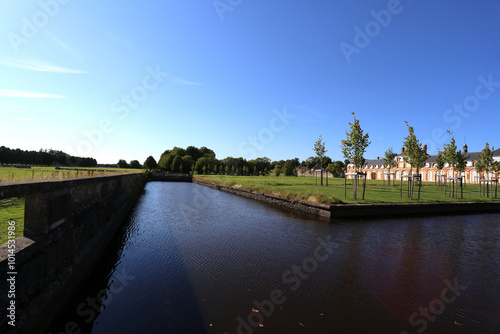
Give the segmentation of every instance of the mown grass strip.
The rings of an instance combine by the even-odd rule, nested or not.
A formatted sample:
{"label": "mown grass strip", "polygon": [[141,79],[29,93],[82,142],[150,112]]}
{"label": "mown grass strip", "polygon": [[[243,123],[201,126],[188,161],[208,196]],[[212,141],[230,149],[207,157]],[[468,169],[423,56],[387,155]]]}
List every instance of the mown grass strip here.
{"label": "mown grass strip", "polygon": [[0,200],[0,244],[6,243],[8,239],[8,231],[9,221],[15,221],[15,227],[16,237],[23,236],[24,232],[24,205],[25,201],[24,198],[10,198],[8,199]]}
{"label": "mown grass strip", "polygon": [[[400,198],[400,182],[396,180],[396,185],[389,187],[380,180],[367,180],[365,199],[352,200],[353,188],[352,180],[347,180],[347,198],[344,198],[344,179],[337,178],[329,179],[329,186],[316,186],[316,179],[313,177],[257,176],[196,175],[195,177],[203,181],[259,192],[282,196],[286,198],[307,200],[312,202],[325,203],[416,203],[443,202],[480,202],[499,201],[479,196],[478,184],[467,184],[463,189],[463,199],[444,197],[444,188],[433,183],[423,183],[421,190],[421,199],[408,199],[406,195],[407,183],[403,181],[403,196]],[[358,188],[358,197],[361,197],[361,188]]]}
{"label": "mown grass strip", "polygon": [[138,169],[102,168],[69,168],[61,167],[59,170],[54,167],[36,167],[26,168],[4,167],[0,167],[0,184],[4,183],[23,182],[28,182],[71,179],[78,178],[91,177],[106,176],[137,172],[141,172],[144,170]]}

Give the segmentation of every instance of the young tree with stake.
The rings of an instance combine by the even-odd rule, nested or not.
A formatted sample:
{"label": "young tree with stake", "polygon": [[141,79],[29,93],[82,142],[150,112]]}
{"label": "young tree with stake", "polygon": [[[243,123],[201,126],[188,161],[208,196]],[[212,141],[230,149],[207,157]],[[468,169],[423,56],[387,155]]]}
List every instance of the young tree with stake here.
{"label": "young tree with stake", "polygon": [[[428,157],[426,150],[422,146],[420,142],[417,138],[414,132],[414,128],[405,121],[406,125],[408,126],[409,134],[405,139],[403,143],[405,149],[403,158],[405,162],[410,164],[411,168],[411,174],[413,174],[413,168],[417,169],[415,175],[419,176],[419,171],[424,165]],[[412,182],[411,187],[408,194],[409,198],[412,198],[414,182]]]}
{"label": "young tree with stake", "polygon": [[485,173],[484,178],[486,179],[494,161],[493,158],[493,151],[490,149],[488,141],[482,151],[478,156],[479,160],[478,159],[477,165],[479,165],[481,169],[481,171]]}
{"label": "young tree with stake", "polygon": [[[455,140],[456,139],[452,136],[449,144],[445,144],[444,146],[444,150],[443,155],[444,159],[451,169],[452,173],[452,178],[454,178],[454,168],[457,162],[457,146]],[[452,132],[448,131],[449,134],[452,135]]]}
{"label": "young tree with stake", "polygon": [[[370,144],[369,137],[368,133],[364,134],[363,130],[361,128],[359,120],[354,117],[353,123],[349,123],[350,127],[350,131],[346,131],[347,138],[341,141],[342,144],[341,147],[344,158],[349,160],[355,167],[355,172],[358,172],[359,168],[362,164],[364,160],[363,157],[366,149]],[[357,179],[355,176],[354,181],[353,199],[356,199],[357,191]],[[355,115],[354,113],[351,114]]]}
{"label": "young tree with stake", "polygon": [[314,145],[313,149],[316,154],[316,156],[319,161],[321,165],[321,172],[320,170],[321,176],[321,186],[323,186],[323,167],[325,155],[327,151],[325,147],[325,144],[322,139],[322,135],[320,135],[318,140],[314,143]]}
{"label": "young tree with stake", "polygon": [[428,155],[417,138],[414,132],[414,128],[405,121],[406,125],[408,126],[409,134],[405,139],[403,143],[405,149],[403,158],[405,162],[411,164],[411,171],[413,174],[413,168],[417,169],[416,170],[416,175],[419,175],[419,171],[424,165],[428,157]]}
{"label": "young tree with stake", "polygon": [[446,163],[443,152],[438,150],[438,154],[436,159],[435,162],[435,166],[438,170],[440,172],[439,175],[439,185],[441,185],[441,178],[442,172],[441,172],[444,167]]}
{"label": "young tree with stake", "polygon": [[388,186],[392,185],[391,184],[390,176],[390,172],[392,167],[395,167],[396,163],[396,161],[394,160],[397,155],[393,150],[393,149],[391,146],[385,153],[384,158],[384,162],[386,165],[388,169]]}

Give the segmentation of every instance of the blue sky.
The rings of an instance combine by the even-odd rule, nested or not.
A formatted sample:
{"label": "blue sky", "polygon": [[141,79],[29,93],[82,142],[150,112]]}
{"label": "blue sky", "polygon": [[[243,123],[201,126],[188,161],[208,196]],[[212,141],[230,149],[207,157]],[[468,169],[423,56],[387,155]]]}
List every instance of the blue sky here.
{"label": "blue sky", "polygon": [[33,1],[1,0],[0,7],[0,145],[25,149],[54,148],[74,155],[95,157],[99,163],[115,163],[120,159],[144,161],[149,154],[158,159],[163,151],[174,146],[206,146],[217,152],[217,158],[267,156],[273,160],[311,157],[313,144],[322,133],[330,157],[343,160],[339,147],[354,111],[372,141],[365,158],[375,158],[391,147],[399,151],[407,131],[404,120],[414,126],[417,135],[433,153],[450,139],[443,131],[452,130],[460,147],[466,138],[470,150],[482,150],[486,141],[498,148],[497,133],[500,116],[500,1],[363,0],[359,1],[239,0],[88,1],[52,0]]}

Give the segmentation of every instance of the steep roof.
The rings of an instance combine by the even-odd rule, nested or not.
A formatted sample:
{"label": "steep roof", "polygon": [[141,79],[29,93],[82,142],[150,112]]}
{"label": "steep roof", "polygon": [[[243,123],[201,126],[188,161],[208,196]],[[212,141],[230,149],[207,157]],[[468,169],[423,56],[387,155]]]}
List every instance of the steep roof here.
{"label": "steep roof", "polygon": [[364,159],[363,165],[384,165],[385,163],[383,159],[366,159],[365,161]]}
{"label": "steep roof", "polygon": [[322,170],[323,169],[321,164],[320,163],[316,164],[313,168],[313,170]]}

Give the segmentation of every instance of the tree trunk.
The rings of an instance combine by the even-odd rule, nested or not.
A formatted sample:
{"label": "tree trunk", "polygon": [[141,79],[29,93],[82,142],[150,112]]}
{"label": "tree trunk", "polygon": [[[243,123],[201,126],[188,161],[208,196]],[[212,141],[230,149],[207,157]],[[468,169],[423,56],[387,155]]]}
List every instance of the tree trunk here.
{"label": "tree trunk", "polygon": [[353,197],[356,201],[357,197],[357,185],[358,181],[357,168],[355,170],[354,181]]}

